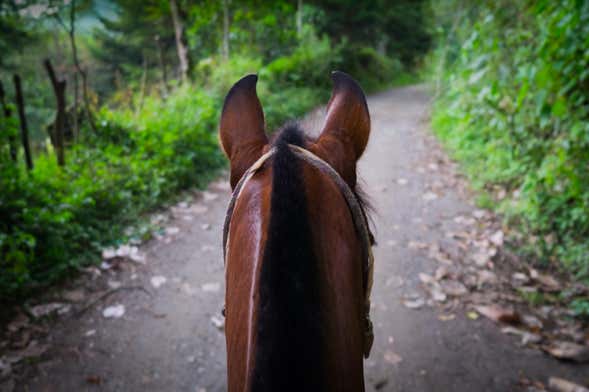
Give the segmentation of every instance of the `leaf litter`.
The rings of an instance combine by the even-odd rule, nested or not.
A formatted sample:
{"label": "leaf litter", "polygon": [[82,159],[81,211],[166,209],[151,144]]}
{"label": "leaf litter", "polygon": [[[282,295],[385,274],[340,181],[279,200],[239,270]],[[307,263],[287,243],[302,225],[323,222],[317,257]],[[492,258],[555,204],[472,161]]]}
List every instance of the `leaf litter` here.
{"label": "leaf litter", "polygon": [[163,276],[157,275],[159,276],[153,276],[150,280],[152,286],[157,289],[164,285],[167,282],[167,278]]}
{"label": "leaf litter", "polygon": [[110,306],[105,308],[102,313],[104,318],[121,318],[125,313],[125,306],[121,304],[115,304],[117,305]]}
{"label": "leaf litter", "polygon": [[[181,219],[206,214],[210,209],[204,203],[216,200],[219,196],[212,192],[205,192],[199,202],[189,197],[163,212],[152,215],[147,226],[140,228],[144,233],[137,237],[137,228],[127,228],[126,233],[130,238],[129,243],[102,249],[101,264],[81,268],[82,275],[62,289],[57,291],[44,292],[23,306],[16,306],[8,310],[11,317],[0,332],[0,390],[7,386],[11,391],[15,381],[10,376],[19,372],[18,367],[32,359],[37,359],[45,355],[50,346],[47,338],[54,324],[62,317],[78,318],[88,310],[95,308],[109,297],[124,290],[140,290],[152,297],[152,294],[141,285],[125,286],[123,281],[112,279],[120,271],[130,271],[131,280],[137,279],[136,266],[146,265],[147,256],[138,246],[153,237],[164,242],[170,242],[171,237],[178,235],[182,229],[170,223],[173,218]],[[126,312],[125,305],[118,303],[103,307],[99,312],[103,318],[122,318]],[[160,287],[166,282],[166,278],[154,276],[150,282],[155,287]],[[224,318],[214,317],[211,321],[216,328],[224,329]],[[211,185],[222,191],[230,189],[228,182]],[[98,333],[96,329],[90,329],[83,333],[83,337],[90,338]],[[205,290],[218,291],[217,285],[205,286]],[[187,286],[185,291],[192,295],[198,291]],[[205,230],[209,230],[211,225],[205,222],[200,226]],[[214,249],[210,246],[203,246],[201,251],[206,252]],[[88,376],[87,383],[96,383],[94,376]]]}
{"label": "leaf litter", "polygon": [[585,387],[567,380],[561,378],[553,377],[549,377],[549,387],[551,391],[558,392],[589,392],[589,389]]}
{"label": "leaf litter", "polygon": [[[419,309],[427,305],[440,308],[438,319],[449,322],[454,319],[453,306],[459,303],[466,307],[466,318],[477,321],[481,316],[494,322],[503,333],[517,337],[521,345],[539,349],[551,356],[563,360],[589,363],[589,321],[576,316],[567,306],[576,298],[589,298],[589,289],[551,270],[542,270],[532,267],[508,250],[506,246],[516,236],[503,227],[493,213],[484,209],[476,209],[472,211],[444,217],[441,227],[445,232],[444,239],[431,243],[424,242],[414,239],[408,242],[407,248],[419,251],[426,250],[428,257],[438,263],[433,273],[421,272],[418,277],[425,296],[415,295],[403,297],[401,303],[409,309]],[[423,200],[430,203],[444,193],[444,187],[453,188],[466,198],[470,196],[466,182],[455,174],[448,159],[443,153],[439,155],[431,167],[436,167],[437,179],[422,195]],[[499,188],[496,197],[505,197],[505,190]]]}

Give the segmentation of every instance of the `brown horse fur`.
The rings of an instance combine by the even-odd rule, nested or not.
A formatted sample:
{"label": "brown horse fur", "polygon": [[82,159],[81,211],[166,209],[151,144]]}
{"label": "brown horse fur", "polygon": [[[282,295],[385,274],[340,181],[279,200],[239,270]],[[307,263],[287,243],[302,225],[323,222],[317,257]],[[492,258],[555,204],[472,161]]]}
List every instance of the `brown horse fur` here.
{"label": "brown horse fur", "polygon": [[370,131],[369,113],[362,90],[352,78],[340,71],[332,74],[334,88],[323,129],[317,141],[306,138],[295,124],[285,127],[271,143],[265,135],[263,112],[255,90],[257,76],[246,76],[235,84],[226,97],[220,124],[220,138],[222,146],[230,160],[231,186],[235,186],[246,170],[273,145],[277,152],[248,182],[236,203],[229,228],[230,234],[226,264],[226,336],[229,391],[364,391],[363,360],[364,316],[363,265],[361,243],[356,233],[350,212],[340,190],[330,178],[305,162],[298,160],[288,148],[288,144],[294,144],[307,149],[330,164],[352,188],[356,189],[356,163],[366,147]]}

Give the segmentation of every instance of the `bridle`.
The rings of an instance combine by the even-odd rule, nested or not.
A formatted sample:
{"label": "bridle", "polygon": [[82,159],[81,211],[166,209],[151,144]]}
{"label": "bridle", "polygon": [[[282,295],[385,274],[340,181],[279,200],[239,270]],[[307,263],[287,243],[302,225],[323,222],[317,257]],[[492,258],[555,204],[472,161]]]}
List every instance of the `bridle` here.
{"label": "bridle", "polygon": [[[369,314],[370,310],[370,298],[373,281],[374,260],[370,233],[366,216],[356,196],[352,190],[339,174],[326,162],[311,152],[299,146],[288,144],[291,151],[298,157],[324,173],[336,184],[343,196],[350,211],[356,232],[362,243],[363,257],[363,279],[365,314],[364,349],[364,357],[368,357],[374,340],[373,327]],[[230,240],[229,229],[235,205],[247,183],[266,161],[276,153],[277,147],[273,147],[264,154],[244,173],[234,190],[227,209],[223,230],[223,249],[225,266]]]}

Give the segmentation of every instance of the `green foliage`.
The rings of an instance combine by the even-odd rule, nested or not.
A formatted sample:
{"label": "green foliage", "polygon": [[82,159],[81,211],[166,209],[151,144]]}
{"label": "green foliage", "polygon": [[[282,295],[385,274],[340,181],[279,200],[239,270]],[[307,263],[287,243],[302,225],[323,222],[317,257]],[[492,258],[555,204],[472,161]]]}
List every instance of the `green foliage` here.
{"label": "green foliage", "polygon": [[[0,70],[21,73],[35,165],[31,172],[26,172],[20,156],[17,164],[10,159],[8,140],[19,134],[15,116],[0,121],[0,299],[17,299],[67,276],[81,267],[98,260],[101,248],[128,240],[127,228],[138,224],[144,215],[177,195],[181,190],[204,185],[225,162],[218,145],[216,130],[223,97],[234,82],[247,73],[259,73],[258,92],[264,108],[268,133],[290,119],[295,119],[328,100],[331,89],[330,72],[336,68],[350,73],[369,91],[379,89],[408,74],[403,70],[417,62],[429,39],[422,24],[423,1],[404,1],[392,7],[381,0],[360,5],[357,12],[344,0],[335,8],[330,2],[305,2],[246,0],[227,2],[207,0],[194,4],[185,0],[178,0],[179,26],[188,49],[189,81],[179,81],[176,37],[168,0],[110,0],[103,2],[80,0],[74,3],[62,0],[42,0],[41,15],[24,17],[24,9],[37,1],[10,1],[8,7],[0,6],[0,24],[15,40],[0,43],[4,56],[0,61]],[[94,133],[82,116],[80,133],[66,146],[66,167],[58,167],[45,125],[55,117],[55,99],[41,60],[50,58],[59,77],[67,80],[66,102],[71,106],[74,99],[74,68],[70,36],[65,32],[74,26],[80,64],[88,81],[89,97],[97,129]],[[8,75],[2,75],[9,103],[14,102]],[[396,30],[389,24],[395,21],[396,26],[412,25],[415,31]],[[220,54],[224,38],[230,49],[228,59]],[[91,13],[106,6],[113,8],[97,15]],[[78,97],[84,89],[79,85]]]}
{"label": "green foliage", "polygon": [[388,87],[395,83],[406,74],[402,65],[399,59],[390,57],[380,53],[371,47],[349,45],[344,42],[341,46],[341,66],[339,68],[354,75],[361,83],[363,87],[369,91],[373,91]]}
{"label": "green foliage", "polygon": [[130,110],[110,111],[104,108],[99,117],[99,135],[85,145],[78,146],[68,151],[68,165],[62,169],[56,166],[54,156],[42,155],[37,158],[34,170],[28,174],[5,158],[0,165],[0,186],[3,190],[0,201],[0,297],[14,296],[54,281],[76,267],[97,260],[100,248],[124,237],[124,228],[136,221],[140,214],[159,205],[182,189],[193,186],[204,185],[224,162],[217,145],[216,126],[219,103],[205,92],[186,88],[177,91],[163,104],[158,98],[147,98],[140,117]]}
{"label": "green foliage", "polygon": [[570,307],[575,315],[576,316],[582,318],[589,319],[589,299],[587,298],[581,298],[573,300]]}
{"label": "green foliage", "polygon": [[12,68],[9,60],[11,55],[18,52],[24,45],[32,43],[38,39],[38,30],[34,24],[24,11],[28,7],[35,3],[30,0],[4,0],[0,2],[0,31],[2,35],[0,41],[0,53],[3,53],[0,57],[0,70],[8,69]]}
{"label": "green foliage", "polygon": [[341,62],[338,48],[333,48],[330,41],[326,36],[319,38],[310,26],[306,26],[306,28],[301,39],[300,43],[289,56],[279,57],[272,61],[262,72],[262,76],[269,75],[272,77],[271,83],[274,83],[293,86],[312,86],[328,88],[330,84],[329,78],[325,77]]}
{"label": "green foliage", "polygon": [[[18,296],[51,283],[79,267],[97,260],[101,248],[125,238],[125,228],[135,223],[142,214],[160,205],[183,189],[204,185],[225,162],[218,145],[216,130],[223,96],[234,82],[246,73],[260,70],[259,94],[264,107],[268,129],[273,130],[288,119],[298,117],[329,98],[328,71],[324,73],[322,84],[316,86],[302,80],[319,80],[318,70],[306,66],[308,62],[319,65],[330,47],[328,40],[311,39],[308,44],[296,49],[291,56],[283,57],[264,67],[260,59],[237,56],[226,62],[216,59],[200,63],[197,73],[205,86],[188,85],[180,86],[164,101],[156,94],[142,98],[137,94],[129,108],[110,109],[104,106],[97,116],[98,130],[96,136],[84,129],[85,139],[67,152],[67,164],[63,169],[58,167],[52,154],[37,156],[34,170],[28,174],[8,160],[8,149],[3,147],[0,169],[0,249],[0,297]],[[0,146],[6,146],[8,135],[15,135],[16,127],[4,124]],[[301,79],[300,86],[284,75],[295,71]],[[288,72],[276,64],[290,64]],[[315,48],[315,42],[323,42],[323,47]]]}
{"label": "green foliage", "polygon": [[508,197],[494,204],[506,217],[509,223],[518,227],[526,236],[528,245],[522,250],[533,254],[545,262],[561,262],[581,277],[588,277],[589,271],[589,137],[589,2],[570,0],[560,2],[540,1],[476,3],[455,0],[444,4],[434,3],[433,8],[439,31],[438,46],[431,59],[438,95],[433,117],[434,128],[464,166],[476,186],[491,192],[497,187],[507,190]]}
{"label": "green foliage", "polygon": [[326,33],[336,44],[349,43],[352,50],[362,47],[375,48],[382,54],[386,54],[402,61],[404,65],[413,68],[429,50],[431,39],[425,19],[427,2],[422,0],[365,0],[361,1],[351,0],[321,0],[311,2],[321,11],[316,23],[320,33]]}

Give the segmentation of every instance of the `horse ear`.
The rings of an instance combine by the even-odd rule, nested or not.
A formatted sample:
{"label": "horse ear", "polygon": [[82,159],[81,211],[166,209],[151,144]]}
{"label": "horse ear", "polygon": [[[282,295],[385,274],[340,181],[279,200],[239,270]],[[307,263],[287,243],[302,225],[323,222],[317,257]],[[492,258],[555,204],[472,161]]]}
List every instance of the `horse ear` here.
{"label": "horse ear", "polygon": [[331,164],[348,183],[351,187],[355,187],[356,177],[356,161],[360,158],[366,147],[370,132],[370,117],[364,92],[357,82],[350,76],[342,72],[336,71],[332,73],[333,87],[332,95],[327,107],[326,119],[320,135],[313,149],[315,153]]}
{"label": "horse ear", "polygon": [[245,171],[262,155],[263,148],[268,142],[264,129],[264,114],[256,92],[257,75],[252,74],[241,78],[230,90],[225,99],[220,121],[219,134],[221,145],[230,162],[230,182],[233,189]]}

